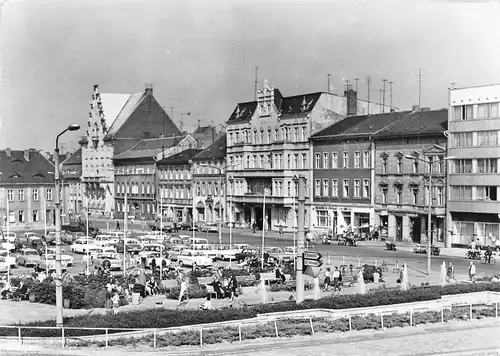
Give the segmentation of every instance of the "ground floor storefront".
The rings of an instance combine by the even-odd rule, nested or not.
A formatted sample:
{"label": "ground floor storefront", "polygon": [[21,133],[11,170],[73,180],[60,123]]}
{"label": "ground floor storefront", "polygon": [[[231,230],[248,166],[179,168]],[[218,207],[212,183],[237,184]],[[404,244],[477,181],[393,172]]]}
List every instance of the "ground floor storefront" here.
{"label": "ground floor storefront", "polygon": [[[297,206],[288,207],[284,205],[274,204],[266,205],[264,210],[263,204],[244,204],[235,202],[232,206],[232,220],[229,216],[230,221],[233,221],[235,227],[246,228],[251,228],[255,222],[257,230],[261,230],[264,228],[265,230],[278,231],[281,227],[284,232],[292,232],[297,230],[297,219],[298,213]],[[309,206],[306,205],[305,214],[306,227],[308,227],[309,215]]]}
{"label": "ground floor storefront", "polygon": [[455,212],[449,212],[448,216],[449,226],[448,233],[449,247],[464,247],[469,245],[473,239],[479,239],[479,243],[484,246],[494,246],[495,239],[500,238],[500,219],[498,214],[471,213]]}
{"label": "ground floor storefront", "polygon": [[[427,243],[428,219],[428,215],[416,212],[396,210],[383,210],[375,208],[375,228],[378,229],[380,236],[388,240],[399,242],[412,242],[418,244],[422,244]],[[432,215],[431,221],[432,243],[438,246],[444,246],[445,242],[445,221],[444,216],[436,215]]]}
{"label": "ground floor storefront", "polygon": [[352,206],[341,206],[327,203],[322,205],[316,204],[312,209],[312,228],[318,230],[327,230],[331,233],[336,234],[341,234],[350,231],[360,235],[365,235],[370,232],[373,225],[374,212],[372,207],[360,206],[350,205]]}
{"label": "ground floor storefront", "polygon": [[195,206],[195,210],[194,219],[195,222],[201,221],[206,222],[218,222],[222,217],[222,221],[224,224],[226,220],[225,217],[225,210],[224,204],[219,204],[219,202],[215,202],[212,200],[199,200]]}
{"label": "ground floor storefront", "polygon": [[193,208],[191,207],[175,205],[168,204],[166,205],[164,204],[161,209],[163,219],[166,221],[170,221],[179,223],[186,222],[192,222],[192,214]]}

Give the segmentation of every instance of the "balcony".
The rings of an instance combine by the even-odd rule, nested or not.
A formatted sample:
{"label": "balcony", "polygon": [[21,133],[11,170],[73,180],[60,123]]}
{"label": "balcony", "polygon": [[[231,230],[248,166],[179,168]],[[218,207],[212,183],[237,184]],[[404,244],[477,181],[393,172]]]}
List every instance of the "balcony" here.
{"label": "balcony", "polygon": [[[259,194],[246,194],[244,195],[234,195],[229,197],[232,201],[234,203],[259,204],[263,204],[264,196]],[[293,204],[294,199],[295,198],[291,197],[265,196],[265,200],[266,204],[276,204],[290,206],[294,205]]]}
{"label": "balcony", "polygon": [[162,206],[164,206],[166,204],[172,204],[186,206],[192,206],[193,202],[192,199],[171,198],[162,198]]}
{"label": "balcony", "polygon": [[448,211],[453,212],[476,213],[494,214],[497,215],[500,210],[500,201],[479,201],[448,201]]}
{"label": "balcony", "polygon": [[297,172],[307,171],[308,170],[297,169],[299,170],[277,169],[255,168],[246,168],[236,171],[228,171],[228,175],[234,177],[242,178],[247,177],[267,178],[274,177],[292,177],[297,174]]}

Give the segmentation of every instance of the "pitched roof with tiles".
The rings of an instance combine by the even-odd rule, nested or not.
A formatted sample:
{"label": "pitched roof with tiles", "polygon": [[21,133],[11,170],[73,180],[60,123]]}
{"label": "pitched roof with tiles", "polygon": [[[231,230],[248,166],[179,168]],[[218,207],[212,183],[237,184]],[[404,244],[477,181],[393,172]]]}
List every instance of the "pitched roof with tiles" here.
{"label": "pitched roof with tiles", "polygon": [[0,150],[0,185],[11,184],[21,185],[24,184],[54,184],[54,165],[45,158],[39,151],[33,150],[29,150],[29,160],[26,160],[24,155],[26,151],[20,150],[11,150],[9,155],[7,150]]}
{"label": "pitched roof with tiles", "polygon": [[147,94],[144,91],[143,93],[129,94],[105,93],[100,94],[107,128],[109,128],[107,135],[113,136],[130,116]]}
{"label": "pitched roof with tiles", "polygon": [[73,153],[73,154],[63,161],[62,162],[63,166],[66,165],[82,164],[82,150],[80,147],[78,150]]}
{"label": "pitched roof with tiles", "polygon": [[117,155],[112,158],[115,160],[124,160],[128,159],[149,158],[152,160],[154,155],[155,156],[160,153],[165,149],[175,146],[187,137],[187,135],[179,136],[159,138],[149,139],[143,139],[134,146],[128,150]]}
{"label": "pitched roof with tiles", "polygon": [[193,161],[210,160],[220,160],[225,158],[226,156],[227,143],[226,140],[226,134],[224,134],[207,148],[203,150],[192,159]]}
{"label": "pitched roof with tiles", "polygon": [[193,132],[193,134],[212,134],[212,131],[215,130],[215,127],[209,126],[199,126],[201,127],[197,127]]}
{"label": "pitched roof with tiles", "polygon": [[410,135],[412,136],[417,135],[421,136],[436,135],[442,135],[444,131],[446,131],[448,127],[448,109],[440,109],[442,110],[425,111],[413,112],[408,115],[406,115],[392,125],[386,127],[378,132],[374,137],[375,138],[406,137]]}
{"label": "pitched roof with tiles", "polygon": [[165,158],[157,161],[158,165],[175,165],[188,164],[190,159],[191,161],[193,157],[194,157],[202,151],[198,149],[186,149],[186,150]]}

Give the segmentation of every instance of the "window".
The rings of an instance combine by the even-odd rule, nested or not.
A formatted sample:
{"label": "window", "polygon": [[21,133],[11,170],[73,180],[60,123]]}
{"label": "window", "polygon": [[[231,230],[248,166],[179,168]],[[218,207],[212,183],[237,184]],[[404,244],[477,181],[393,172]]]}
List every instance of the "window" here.
{"label": "window", "polygon": [[453,139],[454,147],[471,147],[473,144],[473,137],[472,132],[460,132],[458,133],[454,133],[453,135]]}
{"label": "window", "polygon": [[38,222],[40,221],[39,212],[38,210],[33,210],[32,212],[33,222]]}
{"label": "window", "polygon": [[267,133],[268,133],[267,137],[268,141],[268,143],[271,143],[272,141],[272,133],[271,129],[268,129]]}
{"label": "window", "polygon": [[477,119],[496,118],[498,117],[498,104],[500,103],[488,103],[484,104],[478,104],[477,109]]}
{"label": "window", "polygon": [[279,141],[279,131],[280,130],[276,129],[274,131],[274,141],[277,142]]}
{"label": "window", "polygon": [[23,200],[24,202],[24,190],[18,190],[18,201],[22,202]]}
{"label": "window", "polygon": [[359,179],[355,179],[354,182],[354,197],[360,197],[360,193],[361,189],[360,185],[360,181]]}
{"label": "window", "polygon": [[251,168],[250,163],[250,155],[247,155],[246,158],[246,167],[247,169]]}
{"label": "window", "polygon": [[257,144],[257,132],[255,129],[253,132],[253,144]]}
{"label": "window", "polygon": [[323,179],[323,195],[324,197],[328,197],[329,195],[329,180],[327,179]]}
{"label": "window", "polygon": [[498,145],[498,131],[494,130],[489,130],[491,131],[481,131],[477,132],[477,145],[475,146],[493,146]]}
{"label": "window", "polygon": [[39,201],[39,198],[38,189],[33,189],[32,191],[32,195],[33,201]]}
{"label": "window", "polygon": [[316,179],[315,182],[315,196],[321,196],[321,183],[319,179]]}
{"label": "window", "polygon": [[382,187],[381,189],[381,193],[382,203],[386,204],[387,202],[387,196],[388,188],[386,187]]}
{"label": "window", "polygon": [[47,189],[46,192],[46,200],[51,201],[52,199],[52,189]]}
{"label": "window", "polygon": [[417,205],[418,205],[418,189],[412,189],[412,204]]}
{"label": "window", "polygon": [[[472,160],[470,159],[456,159],[453,161],[454,165],[454,173],[458,174],[465,173],[472,173]],[[478,165],[479,167],[479,162]]]}
{"label": "window", "polygon": [[326,169],[330,167],[328,167],[329,163],[329,154],[328,152],[324,152],[323,155],[323,168]]}
{"label": "window", "polygon": [[287,157],[287,164],[286,168],[288,169],[292,169],[291,162],[291,154],[288,154]]}
{"label": "window", "polygon": [[318,210],[317,213],[317,226],[320,227],[328,227],[328,211],[324,210]]}
{"label": "window", "polygon": [[144,195],[145,193],[145,185],[143,181],[141,184],[141,194]]}
{"label": "window", "polygon": [[[497,159],[495,158],[493,159],[478,159],[477,162],[477,173],[498,173],[497,170]],[[471,168],[469,172],[462,172],[465,173],[471,173],[472,169],[472,167]],[[472,160],[468,160],[466,161],[471,161],[472,162]]]}
{"label": "window", "polygon": [[287,186],[287,194],[288,196],[292,196],[291,187],[291,183],[292,182],[288,181]]}
{"label": "window", "polygon": [[338,153],[336,152],[332,152],[332,167],[330,168],[335,169],[339,168],[338,167]]}
{"label": "window", "polygon": [[396,204],[402,204],[402,186],[396,186],[395,189],[396,200]]}
{"label": "window", "polygon": [[299,128],[297,127],[295,127],[294,130],[294,140],[295,142],[299,142],[300,140]]}
{"label": "window", "polygon": [[302,167],[303,169],[307,169],[308,168],[307,165],[307,154],[303,153],[302,156]]}
{"label": "window", "polygon": [[437,201],[437,205],[442,206],[440,205],[444,205],[444,187],[440,186],[438,186],[436,187]]}
{"label": "window", "polygon": [[229,137],[228,142],[229,146],[232,146],[233,144],[233,133],[229,133]]}
{"label": "window", "polygon": [[368,179],[364,179],[363,182],[363,196],[366,198],[370,198],[370,180]]}
{"label": "window", "polygon": [[332,179],[332,190],[331,194],[333,197],[337,197],[338,195],[338,180],[336,179]]}
{"label": "window", "polygon": [[348,168],[348,152],[343,152],[343,168]]}
{"label": "window", "polygon": [[302,141],[306,141],[307,139],[307,128],[308,127],[304,126],[302,128],[302,138],[301,136]]}
{"label": "window", "polygon": [[387,174],[387,157],[383,157],[382,160],[382,174]]}
{"label": "window", "polygon": [[24,216],[24,212],[23,210],[19,210],[18,213],[18,222],[24,222],[25,220]]}
{"label": "window", "polygon": [[452,200],[471,201],[472,199],[472,187],[470,186],[451,186],[451,192],[452,190],[451,198]]}
{"label": "window", "polygon": [[363,154],[363,167],[365,168],[369,168],[371,167],[370,156],[370,151],[364,151]]}
{"label": "window", "polygon": [[264,138],[264,130],[260,130],[260,144],[264,144],[265,143]]}
{"label": "window", "polygon": [[354,163],[354,168],[360,168],[361,160],[361,156],[360,152],[355,152]]}
{"label": "window", "polygon": [[476,189],[476,200],[497,201],[497,187],[495,186],[477,186]]}
{"label": "window", "polygon": [[457,121],[462,120],[469,120],[473,119],[473,105],[459,105],[461,106],[457,106],[453,107],[453,120]]}
{"label": "window", "polygon": [[294,154],[294,164],[293,169],[298,169],[299,167],[299,156],[298,154]]}
{"label": "window", "polygon": [[249,143],[250,139],[249,131],[247,130],[245,130],[245,143]]}
{"label": "window", "polygon": [[279,166],[277,167],[281,169],[285,168],[282,166],[284,165],[283,158],[283,154],[279,154],[278,156],[278,160]]}
{"label": "window", "polygon": [[315,168],[317,169],[321,168],[320,165],[320,153],[316,153],[315,156]]}
{"label": "window", "polygon": [[397,172],[398,174],[402,174],[403,172],[403,163],[402,158],[398,158],[397,165]]}
{"label": "window", "polygon": [[348,179],[344,179],[343,182],[343,197],[349,197],[349,181]]}
{"label": "window", "polygon": [[413,173],[418,173],[419,169],[418,170],[419,166],[419,161],[417,159],[413,159],[413,164],[412,162],[413,169]]}

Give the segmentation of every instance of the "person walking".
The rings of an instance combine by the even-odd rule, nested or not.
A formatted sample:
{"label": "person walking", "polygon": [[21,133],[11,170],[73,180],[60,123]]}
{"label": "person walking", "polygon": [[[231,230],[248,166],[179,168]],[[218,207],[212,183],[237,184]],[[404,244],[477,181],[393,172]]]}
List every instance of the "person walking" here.
{"label": "person walking", "polygon": [[332,275],[333,279],[333,289],[334,293],[337,292],[337,288],[340,293],[341,290],[339,282],[340,278],[340,272],[337,266],[336,266],[334,270]]}
{"label": "person walking", "polygon": [[119,292],[115,291],[113,297],[111,298],[112,302],[113,309],[113,313],[116,314],[118,313],[119,306],[119,302],[120,298],[118,293]]}
{"label": "person walking", "polygon": [[328,292],[330,291],[330,287],[332,274],[330,267],[327,267],[325,273],[325,277],[324,281],[323,292]]}
{"label": "person walking", "polygon": [[455,279],[455,272],[454,267],[452,263],[452,261],[450,261],[447,268],[447,277],[446,275],[448,282],[449,282]]}
{"label": "person walking", "polygon": [[187,277],[184,277],[181,282],[179,297],[179,299],[177,304],[178,306],[182,303],[184,296],[186,300],[186,305],[188,305],[189,304],[188,287]]}
{"label": "person walking", "polygon": [[471,261],[469,267],[469,277],[471,281],[475,281],[476,268],[473,261]]}
{"label": "person walking", "polygon": [[118,220],[116,220],[116,230],[120,230],[120,224]]}

